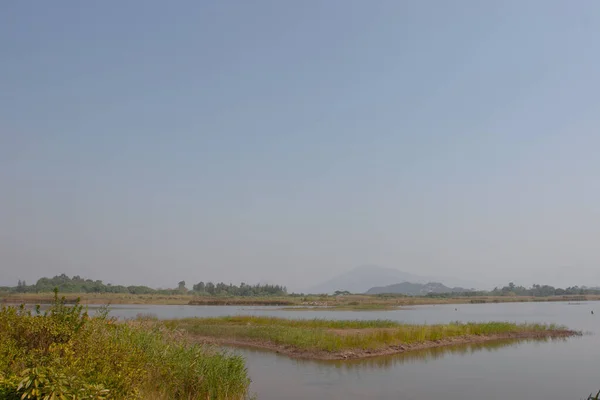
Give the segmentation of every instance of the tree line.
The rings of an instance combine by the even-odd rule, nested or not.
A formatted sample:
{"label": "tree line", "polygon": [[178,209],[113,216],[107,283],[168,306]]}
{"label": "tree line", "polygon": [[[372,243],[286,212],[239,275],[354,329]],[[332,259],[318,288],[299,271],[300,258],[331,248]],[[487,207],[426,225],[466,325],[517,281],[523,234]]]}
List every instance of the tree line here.
{"label": "tree line", "polygon": [[247,296],[286,295],[287,290],[284,286],[274,285],[249,285],[242,283],[238,286],[224,283],[200,282],[193,286],[193,290],[188,290],[184,281],[180,281],[175,289],[154,289],[147,286],[133,285],[129,286],[106,284],[99,280],[85,279],[77,275],[69,278],[65,273],[51,278],[44,277],[39,279],[35,284],[29,285],[24,281],[19,280],[16,287],[0,287],[0,291],[15,293],[46,293],[51,292],[56,288],[62,293],[109,293],[132,294],[155,294],[170,295],[179,294],[218,295]]}
{"label": "tree line", "polygon": [[239,286],[231,284],[226,284],[222,282],[215,284],[211,282],[199,282],[193,286],[193,292],[200,294],[217,295],[244,296],[262,296],[285,295],[287,294],[287,289],[285,286],[265,284],[249,285],[242,282]]}
{"label": "tree line", "polygon": [[491,292],[492,295],[501,296],[523,296],[546,297],[551,296],[574,295],[600,294],[600,288],[591,288],[575,286],[564,289],[562,288],[556,288],[552,286],[535,284],[528,288],[515,285],[512,281],[509,284],[501,288],[496,287]]}
{"label": "tree line", "polygon": [[77,275],[70,277],[65,274],[61,274],[51,278],[45,277],[40,278],[35,284],[29,285],[24,281],[19,280],[16,287],[6,287],[0,288],[5,291],[19,293],[44,293],[51,292],[56,288],[62,293],[111,293],[134,294],[172,294],[178,291],[173,289],[154,289],[147,286],[139,285],[130,285],[130,286],[106,284],[101,280],[85,279]]}
{"label": "tree line", "polygon": [[591,288],[583,286],[575,286],[564,288],[556,288],[552,286],[535,284],[528,288],[515,285],[512,281],[509,284],[501,288],[497,287],[490,291],[471,291],[460,293],[432,293],[427,296],[432,297],[451,297],[462,296],[467,297],[490,296],[520,296],[543,297],[557,296],[574,295],[600,295],[600,288]]}

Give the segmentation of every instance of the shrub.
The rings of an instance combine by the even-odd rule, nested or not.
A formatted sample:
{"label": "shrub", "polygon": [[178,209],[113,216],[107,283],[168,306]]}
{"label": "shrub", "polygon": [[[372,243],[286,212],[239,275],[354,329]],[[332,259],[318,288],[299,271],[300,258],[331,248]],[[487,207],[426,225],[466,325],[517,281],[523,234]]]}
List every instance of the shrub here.
{"label": "shrub", "polygon": [[182,333],[165,328],[162,324],[148,319],[124,323],[108,317],[107,310],[91,317],[78,302],[69,307],[56,291],[54,304],[43,315],[38,308],[32,311],[23,307],[3,307],[0,311],[0,399],[93,399],[97,400],[112,399],[245,399],[250,384],[243,358],[212,348],[188,344]]}

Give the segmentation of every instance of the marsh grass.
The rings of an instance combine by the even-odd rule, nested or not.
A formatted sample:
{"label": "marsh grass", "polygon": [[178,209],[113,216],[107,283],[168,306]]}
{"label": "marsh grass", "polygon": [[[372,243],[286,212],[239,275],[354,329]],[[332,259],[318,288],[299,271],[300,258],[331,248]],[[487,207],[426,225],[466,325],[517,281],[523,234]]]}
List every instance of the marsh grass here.
{"label": "marsh grass", "polygon": [[554,325],[534,324],[518,324],[506,322],[471,323],[456,323],[429,325],[415,325],[403,324],[387,320],[356,321],[315,319],[311,320],[297,320],[267,317],[245,316],[234,316],[236,317],[195,318],[167,321],[168,326],[182,329],[192,334],[216,338],[265,342],[283,346],[291,346],[298,349],[331,352],[337,352],[347,350],[376,350],[395,345],[412,344],[473,335],[485,336],[527,333],[547,332],[565,328]]}
{"label": "marsh grass", "polygon": [[120,324],[109,317],[106,311],[90,317],[81,305],[69,306],[55,294],[55,303],[43,314],[20,307],[3,307],[0,311],[0,398],[5,399],[165,399],[246,399],[250,381],[242,358],[220,350],[189,344],[182,333],[170,329],[147,318]]}

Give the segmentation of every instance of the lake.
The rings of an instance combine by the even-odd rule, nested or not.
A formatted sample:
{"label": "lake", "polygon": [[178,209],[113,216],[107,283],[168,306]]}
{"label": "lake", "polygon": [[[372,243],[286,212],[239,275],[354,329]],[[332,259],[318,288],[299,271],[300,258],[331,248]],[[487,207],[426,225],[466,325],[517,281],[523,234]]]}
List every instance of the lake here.
{"label": "lake", "polygon": [[132,318],[139,314],[153,314],[162,319],[198,316],[203,317],[229,315],[266,315],[289,318],[366,319],[386,319],[410,323],[446,323],[454,321],[471,322],[499,321],[557,323],[584,332],[584,336],[563,340],[516,342],[506,341],[475,346],[462,346],[355,361],[319,362],[293,359],[268,352],[238,349],[232,350],[245,356],[252,381],[252,391],[257,394],[259,400],[299,399],[371,399],[392,400],[429,399],[462,400],[475,399],[498,400],[524,399],[529,400],[578,400],[587,396],[591,391],[600,390],[600,302],[583,302],[576,304],[561,302],[513,303],[418,306],[407,309],[384,311],[297,311],[280,310],[275,307],[120,305],[111,306],[111,315],[123,318]]}

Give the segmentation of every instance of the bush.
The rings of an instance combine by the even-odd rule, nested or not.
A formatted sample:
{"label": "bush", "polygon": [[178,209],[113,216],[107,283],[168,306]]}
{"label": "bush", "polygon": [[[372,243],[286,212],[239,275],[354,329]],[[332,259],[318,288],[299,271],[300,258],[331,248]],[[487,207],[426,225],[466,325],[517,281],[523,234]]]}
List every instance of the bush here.
{"label": "bush", "polygon": [[107,310],[91,317],[78,302],[73,306],[68,306],[55,290],[55,302],[43,315],[37,307],[33,312],[23,307],[3,307],[0,311],[0,399],[93,399],[97,400],[110,399],[244,399],[247,395],[249,382],[243,358],[214,349],[188,344],[182,333],[168,329],[158,322],[147,319],[122,323],[108,317]]}

